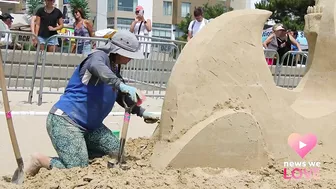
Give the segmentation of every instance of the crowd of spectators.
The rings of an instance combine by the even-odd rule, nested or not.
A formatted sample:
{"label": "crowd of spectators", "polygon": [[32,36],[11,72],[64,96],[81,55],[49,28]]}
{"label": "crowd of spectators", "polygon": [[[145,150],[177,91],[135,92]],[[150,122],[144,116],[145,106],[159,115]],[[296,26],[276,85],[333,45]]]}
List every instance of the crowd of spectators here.
{"label": "crowd of spectators", "polygon": [[[55,0],[45,0],[44,3],[36,7],[31,18],[30,29],[32,34],[38,37],[30,39],[35,47],[39,41],[40,46],[40,50],[46,50],[49,52],[57,52],[61,46],[62,40],[58,38],[50,38],[54,35],[57,35],[60,30],[64,27],[63,20],[63,14],[59,9],[55,7]],[[14,45],[13,36],[7,31],[10,31],[14,17],[7,13],[1,13],[0,20],[0,32],[1,36],[0,45],[1,48],[13,49],[13,45],[17,48],[19,44]],[[83,9],[77,8],[72,13],[76,20],[73,26],[74,30],[74,36],[94,37],[93,24],[85,18],[83,13]],[[77,51],[78,54],[88,54],[92,49],[89,41],[87,40],[78,39],[78,40],[71,43],[71,52]]]}

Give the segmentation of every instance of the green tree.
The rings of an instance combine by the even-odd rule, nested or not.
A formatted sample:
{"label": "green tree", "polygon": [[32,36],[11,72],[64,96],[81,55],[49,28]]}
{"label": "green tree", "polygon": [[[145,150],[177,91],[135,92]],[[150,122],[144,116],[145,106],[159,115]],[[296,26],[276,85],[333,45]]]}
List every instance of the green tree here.
{"label": "green tree", "polygon": [[186,41],[188,36],[188,28],[189,24],[192,20],[192,18],[190,14],[187,14],[187,15],[177,26],[180,31],[184,33],[183,34],[180,38],[179,36],[179,40]]}
{"label": "green tree", "polygon": [[30,16],[34,15],[38,8],[42,6],[44,6],[44,1],[42,0],[27,0],[28,7],[27,14]]}
{"label": "green tree", "polygon": [[315,0],[269,0],[266,2],[263,1],[259,3],[254,4],[257,9],[262,9],[271,11],[273,13],[270,18],[271,19],[275,21],[277,23],[281,23],[286,27],[289,29],[296,30],[303,30],[304,26],[304,16],[306,13],[308,6],[312,6],[315,4]]}
{"label": "green tree", "polygon": [[232,7],[228,8],[222,4],[217,4],[213,6],[212,6],[208,3],[207,3],[203,5],[204,14],[204,18],[208,19],[215,18],[221,15],[226,12],[234,10],[233,9]]}
{"label": "green tree", "polygon": [[71,9],[71,13],[73,13],[73,10],[77,8],[79,8],[83,9],[84,12],[83,13],[84,15],[82,16],[86,19],[89,19],[90,17],[90,10],[88,5],[88,1],[86,0],[70,0],[69,2]]}
{"label": "green tree", "polygon": [[[203,5],[204,14],[204,18],[208,19],[215,18],[221,15],[226,12],[233,10],[230,6],[230,8],[225,7],[224,4],[220,4],[220,3],[212,6],[207,3]],[[190,23],[193,19],[191,15],[189,14],[187,14],[187,15],[177,26],[179,30],[183,32],[183,35],[178,39],[181,40],[186,41],[188,36],[188,27]]]}

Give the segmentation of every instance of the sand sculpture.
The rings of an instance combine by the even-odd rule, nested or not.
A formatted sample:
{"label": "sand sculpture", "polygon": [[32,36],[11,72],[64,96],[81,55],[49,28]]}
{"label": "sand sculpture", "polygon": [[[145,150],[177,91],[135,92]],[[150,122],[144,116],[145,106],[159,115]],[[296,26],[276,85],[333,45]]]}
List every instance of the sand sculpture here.
{"label": "sand sculpture", "polygon": [[335,71],[336,67],[334,61],[336,59],[336,55],[333,51],[336,45],[335,41],[336,37],[335,30],[335,1],[321,1],[316,1],[316,5],[313,7],[309,7],[307,13],[308,13],[305,17],[306,22],[305,27],[305,34],[307,37],[309,44],[309,69],[304,80],[298,88],[302,89],[296,100],[291,107],[298,113],[307,118],[316,118],[331,114],[336,110],[336,91],[334,90],[336,75]]}
{"label": "sand sculpture", "polygon": [[[335,83],[335,68],[332,64],[336,54],[331,52],[335,44],[335,12],[336,0],[326,0],[324,9],[317,7],[308,9],[306,32],[309,32],[308,39],[312,66],[307,75],[298,98],[293,100],[293,104],[283,99],[281,89],[275,86],[268,68],[265,63],[260,34],[264,23],[270,16],[271,12],[260,10],[246,10],[229,12],[215,19],[192,40],[188,43],[179,57],[169,80],[162,112],[162,120],[154,136],[158,139],[151,161],[153,167],[158,168],[173,167],[177,168],[192,167],[229,167],[239,169],[258,169],[267,165],[270,161],[277,162],[281,165],[285,161],[303,161],[287,144],[287,137],[294,132],[305,134],[312,133],[317,135],[320,144],[304,159],[317,161],[325,155],[335,157],[336,152],[328,150],[334,147],[333,139],[336,135],[334,127],[334,121],[336,106]],[[286,91],[288,95],[296,92]],[[316,44],[316,48],[311,47]]]}
{"label": "sand sculpture", "polygon": [[[323,5],[323,0],[316,0],[315,2],[315,6],[309,7],[308,6],[307,13],[305,16],[305,26],[304,30],[305,36],[307,39],[309,46],[309,57],[306,71],[306,75],[311,66],[314,55],[315,48],[318,31],[319,31],[320,23],[322,17]],[[308,77],[306,77],[301,80],[299,84],[295,89],[294,91],[302,91],[302,89],[305,84]]]}

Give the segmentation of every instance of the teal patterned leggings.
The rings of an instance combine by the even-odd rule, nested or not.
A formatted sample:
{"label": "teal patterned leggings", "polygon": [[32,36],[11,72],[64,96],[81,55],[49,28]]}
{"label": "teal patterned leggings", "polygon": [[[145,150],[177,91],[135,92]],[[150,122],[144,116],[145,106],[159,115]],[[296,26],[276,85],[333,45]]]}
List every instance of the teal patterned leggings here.
{"label": "teal patterned leggings", "polygon": [[116,154],[119,148],[119,139],[114,135],[110,129],[103,125],[98,129],[91,132],[84,131],[74,125],[62,116],[51,114],[49,114],[47,120],[47,131],[54,147],[59,157],[53,157],[50,163],[50,168],[54,167],[59,168],[86,167],[89,163],[89,159],[97,157],[101,157],[105,155],[112,154]]}

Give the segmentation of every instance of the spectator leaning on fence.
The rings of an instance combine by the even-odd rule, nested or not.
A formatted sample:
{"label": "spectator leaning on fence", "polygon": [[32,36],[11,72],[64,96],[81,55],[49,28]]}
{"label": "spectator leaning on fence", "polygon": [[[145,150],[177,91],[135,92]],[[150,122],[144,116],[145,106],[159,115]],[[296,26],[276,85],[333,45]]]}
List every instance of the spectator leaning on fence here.
{"label": "spectator leaning on fence", "polygon": [[[51,139],[51,141],[59,157],[50,157],[37,153],[32,156],[31,162],[26,171],[27,175],[35,175],[42,166],[48,169],[58,168],[86,167],[89,163],[89,159],[106,155],[117,155],[119,148],[119,139],[103,124],[103,120],[109,115],[116,101],[120,105],[124,107],[123,100],[124,96],[125,102],[129,107],[138,101],[138,93],[136,88],[125,84],[120,74],[120,65],[126,64],[132,59],[144,59],[143,53],[139,49],[139,43],[135,35],[128,31],[123,31],[118,31],[106,45],[98,48],[79,64],[70,79],[64,93],[52,108],[47,118],[47,131]],[[132,113],[137,115],[146,119],[158,120],[158,117],[148,112],[140,106],[134,106]]]}
{"label": "spectator leaning on fence", "polygon": [[[282,26],[278,26],[275,30],[275,34],[277,37],[278,49],[277,51],[279,55],[281,61],[282,61],[282,57],[288,52],[291,51],[292,47],[292,45],[295,45],[298,49],[298,51],[302,51],[300,45],[293,36],[287,33],[286,29]],[[290,56],[291,57],[286,56],[284,60],[283,65],[287,65],[289,62],[291,65],[292,58],[294,57]],[[291,66],[293,66],[292,64]]]}
{"label": "spectator leaning on fence", "polygon": [[[73,26],[74,28],[74,34],[75,36],[88,37],[92,37],[94,36],[93,27],[92,23],[84,17],[84,13],[83,9],[79,8],[75,8],[73,12],[74,18],[75,18],[75,22]],[[77,39],[76,43],[72,45],[72,52],[75,53],[76,53],[76,47],[77,49],[77,53],[80,54],[89,54],[91,51],[91,41],[89,40]]]}
{"label": "spectator leaning on fence", "polygon": [[12,37],[10,33],[6,32],[6,31],[10,31],[11,26],[14,18],[9,14],[8,13],[4,13],[0,15],[1,23],[0,22],[1,27],[0,30],[1,30],[5,31],[4,33],[0,33],[1,36],[0,43],[1,48],[8,48],[8,46],[12,45]]}
{"label": "spectator leaning on fence", "polygon": [[[283,56],[289,51],[292,49],[292,45],[296,46],[298,49],[298,51],[301,51],[301,49],[300,45],[293,36],[290,35],[287,31],[282,24],[277,24],[271,29],[273,29],[273,33],[265,40],[263,44],[264,48],[276,50],[279,55],[280,62],[281,61]],[[292,59],[288,60],[288,57],[284,60],[283,65],[287,65],[287,60],[290,64],[291,60]],[[277,63],[275,62],[275,60],[273,64]]]}
{"label": "spectator leaning on fence", "polygon": [[191,21],[188,28],[188,37],[187,39],[188,41],[198,33],[209,21],[203,17],[203,8],[201,7],[197,7],[199,8],[195,8],[194,13],[195,20]]}
{"label": "spectator leaning on fence", "polygon": [[44,50],[46,44],[48,52],[53,52],[58,44],[58,39],[56,38],[51,38],[53,39],[47,41],[48,38],[54,35],[57,35],[57,30],[61,30],[63,28],[63,24],[62,13],[58,8],[54,7],[54,4],[55,0],[45,0],[45,6],[38,9],[36,13],[36,27],[35,36],[36,34],[41,45],[41,49]]}
{"label": "spectator leaning on fence", "polygon": [[268,36],[266,40],[264,41],[263,46],[265,49],[269,49],[277,51],[278,49],[277,36],[275,34],[275,30],[278,26],[282,26],[282,24],[275,24],[272,28],[272,33]]}
{"label": "spectator leaning on fence", "polygon": [[273,50],[271,51],[267,51],[265,52],[266,60],[269,66],[270,65],[276,64],[277,57],[275,52],[277,52],[278,48],[277,38],[275,34],[275,29],[279,26],[283,24],[275,24],[272,28],[272,32],[264,42],[263,44],[263,48],[266,49]]}

